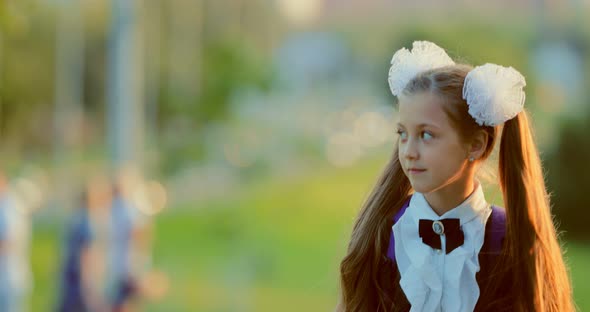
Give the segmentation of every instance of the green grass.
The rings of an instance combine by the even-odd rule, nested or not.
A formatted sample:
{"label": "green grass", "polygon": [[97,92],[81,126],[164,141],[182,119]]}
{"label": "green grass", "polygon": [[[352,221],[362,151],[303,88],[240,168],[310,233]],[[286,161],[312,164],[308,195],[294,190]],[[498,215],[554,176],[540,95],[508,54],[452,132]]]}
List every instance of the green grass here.
{"label": "green grass", "polygon": [[590,311],[590,299],[588,296],[590,293],[590,245],[579,243],[569,243],[567,246],[567,253],[566,253],[573,285],[576,304],[578,305],[579,311]]}
{"label": "green grass", "polygon": [[[337,297],[338,266],[345,249],[354,217],[361,203],[367,195],[384,163],[382,158],[348,169],[323,168],[306,177],[288,181],[268,180],[249,185],[238,194],[232,194],[225,199],[196,206],[192,209],[170,210],[156,219],[154,249],[154,267],[167,273],[172,287],[161,301],[147,303],[145,311],[230,311],[240,310],[265,311],[327,311],[333,309]],[[33,301],[33,311],[45,311],[55,300],[58,257],[55,226],[36,227],[33,248],[33,261],[36,285]],[[590,294],[590,247],[584,244],[569,242],[567,256],[571,269],[577,302],[581,311],[590,311],[590,302],[584,294]]]}

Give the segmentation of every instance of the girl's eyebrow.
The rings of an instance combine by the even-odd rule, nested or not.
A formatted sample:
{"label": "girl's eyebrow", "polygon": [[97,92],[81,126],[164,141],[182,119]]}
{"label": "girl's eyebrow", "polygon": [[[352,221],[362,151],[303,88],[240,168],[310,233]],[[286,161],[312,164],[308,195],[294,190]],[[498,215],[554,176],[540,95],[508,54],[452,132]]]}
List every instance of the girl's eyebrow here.
{"label": "girl's eyebrow", "polygon": [[[433,128],[440,129],[439,127],[433,124],[423,123],[417,125],[417,128],[422,128],[429,127]],[[405,126],[400,122],[398,122],[397,125],[405,128]]]}

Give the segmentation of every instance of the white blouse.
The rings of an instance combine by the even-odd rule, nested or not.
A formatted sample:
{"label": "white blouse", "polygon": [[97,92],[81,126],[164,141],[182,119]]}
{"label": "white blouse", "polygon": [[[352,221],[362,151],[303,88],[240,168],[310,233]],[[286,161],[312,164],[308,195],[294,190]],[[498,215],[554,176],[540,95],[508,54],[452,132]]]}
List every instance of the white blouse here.
{"label": "white blouse", "polygon": [[[393,227],[395,242],[395,255],[398,268],[401,276],[400,284],[411,306],[411,312],[418,311],[473,311],[479,297],[480,291],[475,276],[480,269],[478,255],[484,243],[485,225],[492,211],[491,207],[485,200],[481,185],[479,181],[476,190],[460,205],[439,216],[430,207],[423,194],[414,192],[406,211]],[[419,235],[419,219],[441,220],[446,218],[459,218],[461,227],[464,233],[464,244],[446,255],[445,248],[445,235],[441,236],[441,243],[443,250],[436,250],[423,243]]]}

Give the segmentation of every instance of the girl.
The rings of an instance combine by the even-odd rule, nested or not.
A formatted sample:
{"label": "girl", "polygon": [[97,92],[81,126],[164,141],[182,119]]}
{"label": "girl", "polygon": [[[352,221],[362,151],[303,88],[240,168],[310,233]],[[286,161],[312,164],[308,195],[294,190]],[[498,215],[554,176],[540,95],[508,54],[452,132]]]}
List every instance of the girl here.
{"label": "girl", "polygon": [[[540,158],[533,138],[524,104],[524,77],[514,69],[491,64],[475,67],[454,63],[444,50],[431,42],[414,42],[412,50],[402,49],[394,54],[389,74],[391,92],[398,98],[398,142],[391,159],[365,203],[355,223],[346,255],[341,263],[341,296],[337,311],[574,311],[570,282],[550,212],[550,205],[544,181]],[[499,184],[502,191],[505,209],[488,205],[475,172],[492,152],[498,137],[500,141],[499,162]]]}

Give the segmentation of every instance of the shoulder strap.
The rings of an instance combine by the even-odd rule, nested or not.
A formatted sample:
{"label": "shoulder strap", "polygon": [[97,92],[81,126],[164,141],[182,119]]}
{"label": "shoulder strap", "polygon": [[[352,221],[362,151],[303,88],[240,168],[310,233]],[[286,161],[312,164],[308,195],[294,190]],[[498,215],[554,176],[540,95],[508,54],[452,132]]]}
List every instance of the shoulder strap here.
{"label": "shoulder strap", "polygon": [[[393,230],[391,230],[390,239],[387,254],[388,258],[392,260],[393,261],[395,261],[395,242]],[[406,201],[402,206],[399,211],[395,214],[393,220],[393,224],[395,224],[401,217],[405,212],[409,205],[410,200],[411,198],[411,194]]]}
{"label": "shoulder strap", "polygon": [[499,255],[502,249],[503,243],[506,233],[506,213],[504,209],[493,205],[492,208],[492,212],[488,221],[486,225],[486,232],[484,240],[484,244],[480,252],[484,255],[488,255],[495,256]]}
{"label": "shoulder strap", "polygon": [[[498,263],[498,258],[501,254],[504,240],[506,233],[506,213],[504,209],[496,206],[492,206],[492,212],[487,222],[485,232],[484,243],[478,256],[479,260],[480,269],[476,274],[476,279],[482,293],[482,296],[476,306],[475,311],[486,310],[487,305],[492,299],[496,300],[500,294],[493,290],[491,295],[488,288],[491,280],[504,279],[503,277],[493,273]],[[500,297],[506,296],[502,294]]]}

